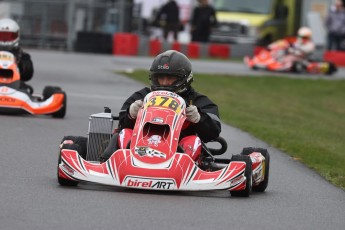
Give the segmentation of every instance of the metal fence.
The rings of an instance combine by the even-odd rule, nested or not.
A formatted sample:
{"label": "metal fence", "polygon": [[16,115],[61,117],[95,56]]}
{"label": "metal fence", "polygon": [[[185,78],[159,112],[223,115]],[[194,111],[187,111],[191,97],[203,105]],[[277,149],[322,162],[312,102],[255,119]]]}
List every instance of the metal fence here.
{"label": "metal fence", "polygon": [[112,34],[119,31],[132,31],[131,25],[127,24],[133,20],[131,20],[133,9],[133,1],[127,0],[6,0],[0,2],[0,18],[5,17],[10,17],[16,20],[21,28],[21,44],[24,46],[44,48],[54,48],[72,50],[74,49],[77,35],[79,31],[106,33]]}
{"label": "metal fence", "polygon": [[[75,50],[77,38],[80,32],[111,34],[118,32],[134,32],[146,36],[150,36],[150,31],[147,30],[148,25],[140,16],[141,7],[140,4],[134,4],[135,0],[0,0],[0,18],[7,17],[14,18],[19,24],[21,28],[21,44],[28,47],[49,48],[69,50]],[[302,25],[309,25],[307,14],[310,11],[315,11],[324,17],[332,0],[301,0],[303,4],[302,21]],[[319,35],[315,33],[315,37],[320,36],[323,40],[319,43],[324,43],[324,34]],[[324,27],[319,23],[314,25],[318,27]],[[153,3],[147,0],[145,4]]]}

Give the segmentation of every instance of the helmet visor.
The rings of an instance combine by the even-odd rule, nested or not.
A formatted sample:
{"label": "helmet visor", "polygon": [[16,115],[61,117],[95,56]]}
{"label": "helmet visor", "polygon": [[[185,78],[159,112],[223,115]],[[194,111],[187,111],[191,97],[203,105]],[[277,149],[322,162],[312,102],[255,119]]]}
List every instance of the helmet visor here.
{"label": "helmet visor", "polygon": [[163,86],[162,84],[163,82],[165,86],[169,86],[177,84],[176,83],[179,79],[179,77],[174,74],[159,73],[155,73],[151,75],[152,83],[155,85],[159,86]]}
{"label": "helmet visor", "polygon": [[310,40],[310,37],[308,36],[298,36],[299,39],[303,39],[301,40],[304,41]]}
{"label": "helmet visor", "polygon": [[0,41],[6,42],[10,42],[16,40],[18,37],[18,32],[12,32],[4,31],[0,31]]}

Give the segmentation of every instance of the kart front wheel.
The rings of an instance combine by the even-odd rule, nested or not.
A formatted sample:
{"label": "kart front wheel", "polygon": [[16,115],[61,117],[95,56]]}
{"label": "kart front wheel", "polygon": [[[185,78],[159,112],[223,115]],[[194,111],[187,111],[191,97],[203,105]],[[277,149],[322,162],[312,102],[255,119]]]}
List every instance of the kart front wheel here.
{"label": "kart front wheel", "polygon": [[242,161],[246,163],[245,171],[246,183],[246,187],[244,190],[238,191],[230,191],[231,196],[240,197],[249,197],[250,194],[252,190],[252,162],[249,156],[241,155],[233,155],[231,159],[231,161]]}
{"label": "kart front wheel", "polygon": [[59,87],[53,86],[46,86],[43,90],[43,91],[42,95],[44,100],[46,100],[50,97],[55,93],[57,92],[61,92],[63,90]]}
{"label": "kart front wheel", "polygon": [[60,165],[62,161],[61,154],[61,149],[68,149],[75,150],[79,152],[80,150],[80,146],[75,144],[64,144],[59,150],[58,166],[57,169],[57,176],[59,184],[63,186],[77,186],[79,182],[74,180],[68,179],[67,179],[61,175],[60,176],[59,169],[59,165]]}
{"label": "kart front wheel", "polygon": [[51,114],[54,118],[64,118],[65,114],[66,114],[67,106],[67,96],[65,92],[59,87],[53,86],[46,86],[43,90],[42,97],[43,95],[43,100],[46,100],[56,93],[61,93],[65,96],[64,97],[62,104],[62,107],[57,111]]}
{"label": "kart front wheel", "polygon": [[65,141],[71,141],[74,145],[78,145],[79,147],[80,148],[74,150],[77,150],[80,156],[84,159],[86,159],[87,151],[87,137],[79,136],[64,136],[60,143],[60,144],[64,144]]}
{"label": "kart front wheel", "polygon": [[270,159],[270,156],[266,148],[260,148],[246,147],[248,148],[243,148],[241,155],[249,155],[254,152],[259,152],[265,157],[264,164],[264,180],[257,185],[255,186],[253,186],[253,191],[260,192],[264,192],[266,189],[268,185],[269,177]]}

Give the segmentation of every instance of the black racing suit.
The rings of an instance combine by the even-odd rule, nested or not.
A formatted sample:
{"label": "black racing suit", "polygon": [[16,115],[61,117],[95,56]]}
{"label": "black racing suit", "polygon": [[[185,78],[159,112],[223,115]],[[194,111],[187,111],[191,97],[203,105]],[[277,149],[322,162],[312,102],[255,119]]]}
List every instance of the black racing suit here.
{"label": "black racing suit", "polygon": [[176,2],[174,1],[170,1],[164,5],[160,10],[157,15],[155,19],[155,24],[159,24],[159,21],[163,18],[165,22],[165,24],[159,26],[163,26],[163,31],[164,39],[167,39],[169,32],[172,31],[174,35],[174,39],[177,40],[178,38],[178,33],[180,24],[179,13],[179,8]]}
{"label": "black racing suit", "polygon": [[[200,120],[197,124],[192,123],[186,128],[181,131],[180,138],[181,139],[186,136],[192,135],[196,135],[205,143],[213,140],[218,137],[221,131],[221,125],[219,117],[218,106],[212,102],[209,98],[197,92],[193,88],[189,88],[188,93],[181,95],[186,101],[187,105],[192,104],[196,106],[200,114]],[[125,128],[133,129],[135,124],[135,119],[131,119],[129,115],[129,108],[132,103],[137,100],[143,100],[146,95],[151,92],[150,88],[146,87],[131,95],[124,103],[119,114],[119,125],[118,129],[121,130]],[[104,152],[101,157],[101,161],[108,159],[111,155],[117,148],[117,135],[114,135],[107,148]]]}
{"label": "black racing suit", "polygon": [[199,42],[209,42],[209,38],[211,33],[212,27],[216,26],[217,24],[217,20],[215,11],[213,7],[209,5],[205,5],[207,6],[200,6],[196,7],[193,11],[193,15],[191,20],[192,30],[192,41]]}

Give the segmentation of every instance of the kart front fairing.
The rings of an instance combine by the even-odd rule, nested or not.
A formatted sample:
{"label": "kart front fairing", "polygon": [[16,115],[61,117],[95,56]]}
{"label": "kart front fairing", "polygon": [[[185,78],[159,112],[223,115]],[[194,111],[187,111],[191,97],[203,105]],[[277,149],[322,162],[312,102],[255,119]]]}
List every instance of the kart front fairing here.
{"label": "kart front fairing", "polygon": [[50,114],[60,110],[63,106],[64,97],[65,97],[63,93],[56,93],[51,96],[45,100],[37,100],[25,92],[5,86],[0,86],[0,112],[9,113],[26,113],[38,115],[41,114]]}
{"label": "kart front fairing", "polygon": [[61,149],[61,162],[59,166],[59,176],[66,179],[81,181],[87,181],[116,186],[144,189],[161,190],[214,190],[219,189],[242,190],[246,187],[246,178],[244,174],[246,163],[239,161],[230,162],[227,166],[219,170],[211,172],[201,170],[188,154],[177,152],[178,146],[179,136],[185,122],[186,117],[185,113],[186,103],[179,95],[165,91],[154,91],[146,96],[143,103],[143,108],[139,111],[130,145],[130,149],[118,149],[105,163],[91,162],[84,160],[75,150]]}
{"label": "kart front fairing", "polygon": [[186,105],[184,100],[179,95],[166,91],[154,91],[147,95],[144,100],[144,108],[140,110],[136,122],[133,132],[130,148],[135,159],[144,163],[155,164],[159,164],[171,160],[177,149],[181,130],[186,118],[185,111]]}

